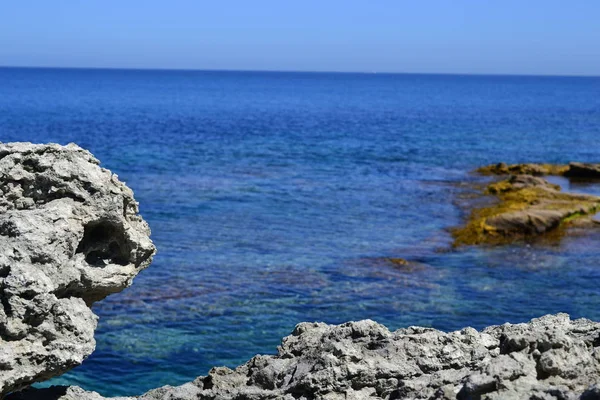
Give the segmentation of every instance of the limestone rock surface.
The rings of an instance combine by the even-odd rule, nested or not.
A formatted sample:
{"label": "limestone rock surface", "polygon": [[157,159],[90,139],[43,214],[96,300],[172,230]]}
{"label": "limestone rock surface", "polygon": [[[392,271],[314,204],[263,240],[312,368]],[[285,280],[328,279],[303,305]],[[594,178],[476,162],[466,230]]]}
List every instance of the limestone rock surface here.
{"label": "limestone rock surface", "polygon": [[76,145],[37,145],[29,143],[0,144],[0,396],[62,373],[81,363],[95,349],[94,332],[97,319],[89,307],[92,303],[127,287],[135,276],[150,263],[155,249],[149,237],[149,226],[138,214],[138,207],[131,190],[109,171],[100,167],[99,162],[92,154]]}
{"label": "limestone rock surface", "polygon": [[[274,356],[257,356],[234,370],[226,368],[214,368],[207,374],[179,387],[162,387],[135,398],[118,398],[122,400],[139,400],[244,399],[248,400],[271,399],[305,400],[372,399],[600,399],[600,324],[585,319],[571,320],[566,313],[534,319],[528,323],[492,326],[481,331],[469,328],[449,333],[427,328],[412,327],[391,332],[386,327],[369,320],[351,322],[336,326],[319,323],[300,323],[291,335],[285,338]],[[9,400],[59,399],[64,400],[103,400],[100,395],[74,387],[57,387],[52,389],[30,390],[11,396]]]}

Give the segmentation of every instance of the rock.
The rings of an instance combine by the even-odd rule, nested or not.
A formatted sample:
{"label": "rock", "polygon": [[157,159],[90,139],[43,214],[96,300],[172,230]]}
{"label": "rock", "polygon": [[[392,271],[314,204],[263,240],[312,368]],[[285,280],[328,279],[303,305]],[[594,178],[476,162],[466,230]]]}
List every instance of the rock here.
{"label": "rock", "polygon": [[528,175],[537,176],[554,175],[563,176],[571,178],[584,179],[600,179],[600,163],[588,163],[572,162],[567,165],[559,164],[552,164],[530,163],[516,164],[508,165],[504,163],[493,164],[478,168],[477,173],[484,175]]}
{"label": "rock", "polygon": [[535,176],[556,175],[563,175],[570,167],[566,165],[556,164],[550,164],[528,163],[508,165],[504,163],[499,163],[478,168],[477,172],[484,175],[531,175]]}
{"label": "rock", "polygon": [[[600,379],[600,324],[584,319],[572,321],[566,313],[545,316],[523,324],[492,326],[479,332],[471,328],[449,333],[427,328],[412,327],[391,332],[385,327],[370,320],[351,322],[336,326],[319,323],[303,323],[298,325],[291,336],[286,337],[275,356],[257,356],[234,370],[214,367],[207,375],[179,387],[167,386],[128,400],[250,399],[485,399],[597,399],[599,392],[597,383]],[[40,390],[33,389],[11,396],[6,400],[60,399],[65,400],[100,400],[99,394],[72,387]]]}
{"label": "rock", "polygon": [[376,257],[374,258],[364,258],[359,260],[362,264],[371,266],[375,268],[380,269],[384,267],[392,268],[396,271],[410,273],[425,270],[429,268],[430,266],[420,262],[406,259],[398,257]]}
{"label": "rock", "polygon": [[570,178],[587,179],[600,179],[600,164],[581,163],[573,162],[569,164],[569,169],[563,175]]}
{"label": "rock", "polygon": [[155,249],[149,238],[150,231],[147,224],[138,214],[138,206],[131,191],[111,172],[99,166],[99,161],[88,152],[75,145],[36,145],[28,143],[0,144],[0,303],[0,396],[61,374],[82,362],[95,349],[94,332],[97,319],[89,307],[92,303],[129,286],[133,278],[150,263]]}
{"label": "rock", "polygon": [[562,220],[566,219],[571,214],[566,210],[554,210],[550,209],[546,210],[542,209],[540,210],[532,208],[520,211],[511,212],[507,212],[491,217],[486,220],[487,225],[493,228],[496,233],[506,237],[513,234],[519,234],[527,236],[539,235],[558,227]]}
{"label": "rock", "polygon": [[[485,244],[497,245],[530,239],[554,230],[562,226],[566,227],[576,221],[580,227],[594,227],[593,218],[594,214],[600,211],[600,197],[582,194],[562,193],[558,185],[551,184],[545,179],[530,175],[511,175],[506,179],[490,184],[484,193],[496,195],[499,202],[472,210],[469,218],[464,226],[454,229],[452,233],[455,239],[454,246]],[[585,220],[586,224],[578,223]]]}
{"label": "rock", "polygon": [[530,175],[511,175],[508,179],[488,185],[487,193],[495,194],[527,188],[537,187],[549,190],[560,191],[560,186],[553,184],[542,178]]}

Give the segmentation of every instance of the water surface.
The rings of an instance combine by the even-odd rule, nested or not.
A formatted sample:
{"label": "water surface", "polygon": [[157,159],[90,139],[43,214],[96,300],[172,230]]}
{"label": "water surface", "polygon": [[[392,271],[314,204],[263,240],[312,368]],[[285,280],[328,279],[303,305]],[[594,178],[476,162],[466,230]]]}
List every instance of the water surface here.
{"label": "water surface", "polygon": [[[446,330],[524,320],[559,311],[600,320],[600,253],[597,233],[568,238],[555,245],[518,245],[488,249],[466,247],[451,252],[448,230],[465,218],[460,198],[468,188],[463,183],[478,180],[469,171],[487,163],[600,161],[600,78],[291,73],[25,69],[0,69],[0,141],[75,142],[90,150],[134,190],[159,251],[154,263],[137,277],[132,287],[93,306],[100,318],[96,352],[81,366],[51,383],[74,384],[108,395],[135,395],[162,384],[181,384],[220,364],[232,367],[259,353],[274,353],[277,345],[301,321],[341,322],[371,317],[393,329],[418,324]],[[381,261],[380,257],[404,257],[425,265],[407,272]],[[599,187],[574,184],[569,190],[600,194]]]}

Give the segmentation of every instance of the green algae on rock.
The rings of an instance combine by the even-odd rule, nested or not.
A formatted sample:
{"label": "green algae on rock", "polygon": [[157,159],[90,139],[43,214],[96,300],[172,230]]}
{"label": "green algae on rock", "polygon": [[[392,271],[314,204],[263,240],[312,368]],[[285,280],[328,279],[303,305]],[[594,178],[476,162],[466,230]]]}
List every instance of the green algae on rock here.
{"label": "green algae on rock", "polygon": [[[493,245],[510,243],[524,240],[544,234],[566,225],[577,219],[588,218],[600,211],[600,197],[588,195],[565,193],[561,192],[559,186],[551,184],[542,178],[530,175],[512,175],[507,179],[492,183],[486,188],[485,193],[495,195],[498,201],[494,204],[473,210],[464,226],[453,230],[454,246],[467,245],[489,244]],[[498,166],[497,170],[506,169]]]}

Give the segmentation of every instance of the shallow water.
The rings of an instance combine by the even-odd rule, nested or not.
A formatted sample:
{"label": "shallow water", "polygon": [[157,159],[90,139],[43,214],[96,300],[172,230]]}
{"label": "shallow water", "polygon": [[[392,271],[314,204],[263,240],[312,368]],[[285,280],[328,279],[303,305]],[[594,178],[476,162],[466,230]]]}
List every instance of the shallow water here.
{"label": "shallow water", "polygon": [[[480,179],[470,173],[476,166],[498,162],[599,162],[600,114],[600,78],[515,77],[415,75],[23,69],[0,69],[0,141],[75,142],[89,149],[134,190],[159,251],[152,266],[140,274],[132,287],[93,306],[100,317],[96,352],[81,366],[51,383],[76,384],[106,395],[138,394],[158,385],[184,383],[218,365],[236,366],[257,353],[274,353],[279,342],[300,321],[342,322],[370,317],[393,329],[416,324],[447,330],[526,320],[547,313],[561,311],[600,320],[600,251],[597,245],[600,231],[564,238],[561,243],[450,250],[449,228],[460,223],[464,215],[461,197]],[[380,258],[402,257],[424,264],[405,272]],[[600,194],[600,186],[561,181],[568,190]]]}

